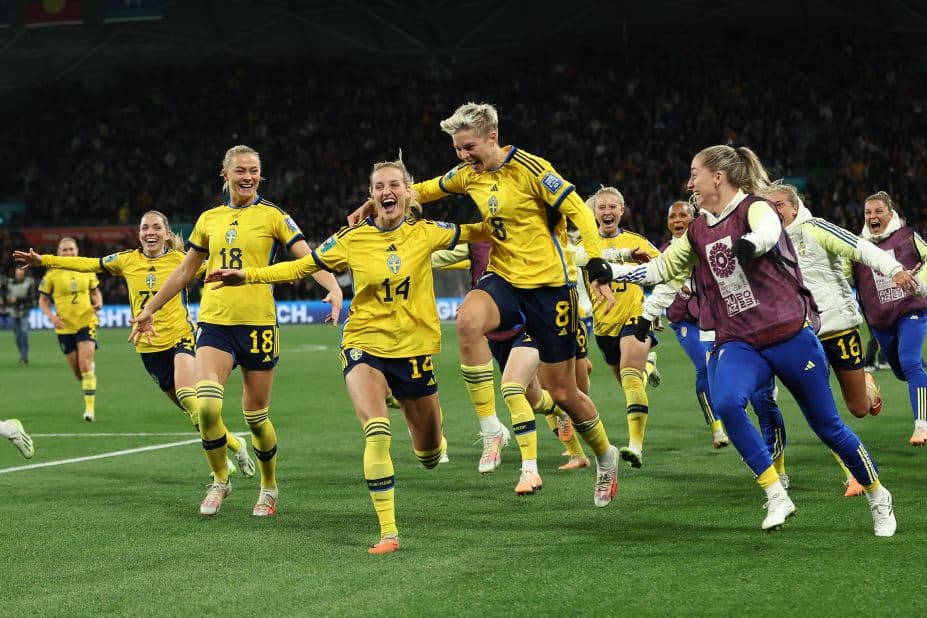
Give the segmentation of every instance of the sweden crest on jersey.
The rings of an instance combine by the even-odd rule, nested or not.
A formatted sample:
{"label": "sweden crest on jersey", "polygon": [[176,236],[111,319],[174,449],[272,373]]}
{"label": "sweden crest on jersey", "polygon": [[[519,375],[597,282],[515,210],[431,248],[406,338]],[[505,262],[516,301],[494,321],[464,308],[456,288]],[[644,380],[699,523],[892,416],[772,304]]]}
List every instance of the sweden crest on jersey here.
{"label": "sweden crest on jersey", "polygon": [[235,228],[231,227],[226,231],[225,238],[226,243],[230,245],[234,244],[234,243],[237,238],[237,232]]}
{"label": "sweden crest on jersey", "polygon": [[394,254],[390,254],[387,258],[386,262],[388,268],[392,274],[398,274],[401,267],[401,260],[398,255]]}
{"label": "sweden crest on jersey", "polygon": [[492,195],[488,201],[488,208],[491,214],[494,216],[498,215],[499,207],[498,200],[496,196]]}
{"label": "sweden crest on jersey", "polygon": [[148,288],[153,289],[156,283],[156,278],[155,273],[149,272],[146,277],[145,281]]}

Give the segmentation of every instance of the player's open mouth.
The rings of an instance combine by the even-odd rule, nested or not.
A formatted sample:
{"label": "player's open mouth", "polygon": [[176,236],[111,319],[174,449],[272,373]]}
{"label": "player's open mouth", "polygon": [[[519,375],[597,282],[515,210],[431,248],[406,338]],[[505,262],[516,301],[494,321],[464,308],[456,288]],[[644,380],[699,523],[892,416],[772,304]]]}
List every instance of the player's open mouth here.
{"label": "player's open mouth", "polygon": [[601,219],[602,224],[605,225],[611,225],[615,224],[617,218],[613,215],[603,215]]}
{"label": "player's open mouth", "polygon": [[395,198],[386,198],[381,201],[382,208],[387,212],[390,213],[394,210],[398,203]]}
{"label": "player's open mouth", "polygon": [[881,221],[877,219],[873,219],[875,220],[870,220],[869,224],[871,231],[876,232],[880,231],[881,225]]}

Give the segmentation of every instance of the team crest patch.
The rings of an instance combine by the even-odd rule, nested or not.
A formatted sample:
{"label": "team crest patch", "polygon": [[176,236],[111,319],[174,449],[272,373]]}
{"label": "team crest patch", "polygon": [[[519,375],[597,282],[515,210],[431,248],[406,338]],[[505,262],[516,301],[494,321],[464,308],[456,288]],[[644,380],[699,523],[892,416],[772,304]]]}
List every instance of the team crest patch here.
{"label": "team crest patch", "polygon": [[287,216],[285,219],[285,223],[291,232],[299,233],[300,231],[299,227],[291,217]]}
{"label": "team crest patch", "polygon": [[436,221],[435,223],[439,228],[448,229],[453,229],[454,224],[442,221]]}
{"label": "team crest patch", "polygon": [[398,255],[391,253],[387,258],[386,262],[388,268],[392,274],[398,274],[401,267],[401,260]]}
{"label": "team crest patch", "polygon": [[499,209],[499,205],[497,197],[493,194],[488,201],[487,205],[490,212],[493,216],[497,216]]}
{"label": "team crest patch", "polygon": [[359,361],[363,355],[363,351],[359,349],[352,348],[348,350],[348,354],[353,361]]}
{"label": "team crest patch", "polygon": [[234,244],[234,243],[237,238],[237,232],[235,228],[231,227],[226,231],[225,238],[226,243],[230,245]]}
{"label": "team crest patch", "polygon": [[146,284],[149,289],[153,289],[155,287],[156,283],[156,278],[154,274],[152,273],[148,273],[145,280]]}
{"label": "team crest patch", "polygon": [[336,240],[334,236],[330,236],[320,247],[320,253],[324,253],[333,248],[336,244]]}
{"label": "team crest patch", "polygon": [[103,259],[104,264],[105,263],[109,263],[114,262],[117,258],[117,254],[111,254],[107,256]]}
{"label": "team crest patch", "polygon": [[564,183],[564,181],[552,173],[548,173],[542,178],[541,183],[552,193],[557,193]]}

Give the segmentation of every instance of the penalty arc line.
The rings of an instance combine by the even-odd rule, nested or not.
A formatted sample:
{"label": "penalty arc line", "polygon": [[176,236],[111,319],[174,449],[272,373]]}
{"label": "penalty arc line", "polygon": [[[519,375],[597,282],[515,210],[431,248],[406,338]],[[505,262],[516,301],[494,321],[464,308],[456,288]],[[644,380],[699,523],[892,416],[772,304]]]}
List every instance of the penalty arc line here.
{"label": "penalty arc line", "polygon": [[192,444],[200,443],[201,439],[198,438],[189,440],[155,445],[131,449],[116,451],[94,455],[40,463],[32,464],[0,469],[0,474],[3,474],[27,470],[68,464],[133,454],[143,452],[163,449]]}

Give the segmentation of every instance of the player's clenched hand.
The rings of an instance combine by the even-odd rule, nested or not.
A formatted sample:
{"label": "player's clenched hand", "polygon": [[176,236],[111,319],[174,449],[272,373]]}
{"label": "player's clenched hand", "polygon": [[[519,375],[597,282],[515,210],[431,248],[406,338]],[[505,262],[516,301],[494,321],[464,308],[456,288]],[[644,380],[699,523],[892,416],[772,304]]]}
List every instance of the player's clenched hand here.
{"label": "player's clenched hand", "polygon": [[204,279],[204,283],[217,283],[210,289],[218,289],[225,286],[235,286],[244,284],[246,280],[246,275],[244,271],[239,269],[220,268],[209,272]]}
{"label": "player's clenched hand", "polygon": [[607,283],[601,284],[596,281],[591,281],[590,284],[594,293],[596,301],[600,304],[604,304],[605,309],[603,313],[608,313],[615,304],[615,300],[611,286]]}

